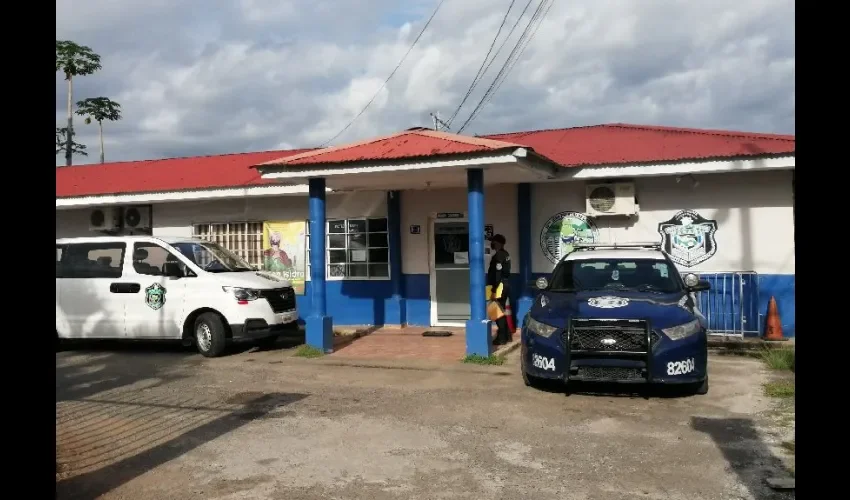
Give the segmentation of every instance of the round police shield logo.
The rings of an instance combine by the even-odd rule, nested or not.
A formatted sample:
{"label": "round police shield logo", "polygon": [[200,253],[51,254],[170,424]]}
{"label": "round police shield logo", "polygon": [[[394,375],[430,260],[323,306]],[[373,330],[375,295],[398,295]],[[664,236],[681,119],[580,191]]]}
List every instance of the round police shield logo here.
{"label": "round police shield logo", "polygon": [[711,258],[717,251],[715,236],[717,229],[717,224],[715,220],[706,219],[693,210],[681,210],[669,220],[659,224],[658,231],[662,238],[663,249],[670,257],[672,261],[685,267],[693,267]]}
{"label": "round police shield logo", "polygon": [[166,300],[166,289],[156,282],[145,289],[145,301],[147,306],[154,310],[162,308]]}
{"label": "round police shield logo", "polygon": [[594,223],[583,213],[568,211],[563,211],[549,218],[543,226],[540,235],[540,246],[544,254],[549,261],[555,264],[563,257],[573,251],[575,243],[595,243],[598,239],[598,231]]}

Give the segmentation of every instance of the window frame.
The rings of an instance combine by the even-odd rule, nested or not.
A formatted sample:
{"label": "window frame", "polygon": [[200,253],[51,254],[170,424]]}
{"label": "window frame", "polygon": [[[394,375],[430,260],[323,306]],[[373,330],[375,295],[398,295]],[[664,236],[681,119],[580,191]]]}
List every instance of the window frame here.
{"label": "window frame", "polygon": [[[390,240],[389,221],[387,215],[381,216],[356,216],[327,218],[325,222],[325,256],[326,260],[325,269],[325,280],[330,281],[389,281],[392,277],[390,250]],[[367,245],[363,249],[366,253],[366,262],[351,262],[350,235],[365,235]],[[366,265],[367,276],[331,276],[330,272],[331,266],[341,265],[348,266],[360,264]],[[306,264],[305,269],[308,282],[309,281],[311,268],[310,261],[311,250],[310,245],[310,221],[306,220],[305,236]],[[386,250],[387,254],[386,262],[372,262],[369,258],[370,250]],[[330,253],[332,251],[345,251],[346,259],[344,264],[330,264]],[[386,246],[371,246],[369,240],[371,234],[386,235]],[[330,235],[345,237],[345,246],[338,248],[330,248]],[[386,265],[386,276],[371,276],[371,264]],[[369,220],[381,220],[386,224],[386,229],[382,231],[370,231]],[[345,231],[330,233],[330,225],[332,221],[345,221]],[[350,221],[364,221],[367,230],[351,232],[350,227]]]}
{"label": "window frame", "polygon": [[[192,238],[201,239],[214,242],[243,258],[247,262],[258,269],[262,269],[263,265],[263,229],[264,221],[256,220],[236,220],[238,221],[216,222],[192,222]],[[230,246],[230,238],[235,238],[244,242],[243,248],[234,248]],[[230,232],[230,226],[237,226],[241,224],[244,228],[244,233]],[[213,233],[213,226],[225,226],[227,231],[220,233]],[[256,238],[256,248],[249,248],[248,241],[249,238]],[[199,227],[207,226],[207,233],[203,234],[198,231]],[[217,239],[209,237],[216,234],[220,237]],[[255,257],[252,261],[251,252],[253,252]],[[258,230],[255,233],[253,229]]]}
{"label": "window frame", "polygon": [[[57,274],[57,278],[62,279],[120,279],[124,277],[124,268],[126,263],[127,243],[123,241],[105,241],[103,242],[90,242],[68,243],[57,244],[57,249],[62,248],[62,254],[59,263]],[[69,248],[74,247],[97,247],[102,245],[105,246],[102,250],[121,250],[120,261],[117,267],[110,266],[110,269],[116,269],[118,273],[113,273],[106,276],[69,276],[67,272],[68,268],[65,259],[69,253],[74,254],[74,252],[68,252]],[[91,248],[87,251],[98,250],[98,248]]]}

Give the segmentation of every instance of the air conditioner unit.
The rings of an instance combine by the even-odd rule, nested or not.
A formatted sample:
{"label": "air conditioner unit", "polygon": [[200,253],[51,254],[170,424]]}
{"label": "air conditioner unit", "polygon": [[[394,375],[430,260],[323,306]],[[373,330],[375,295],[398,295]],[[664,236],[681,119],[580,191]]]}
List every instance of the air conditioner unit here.
{"label": "air conditioner unit", "polygon": [[123,208],[123,225],[124,229],[130,230],[149,229],[151,224],[150,215],[150,206],[128,206]]}
{"label": "air conditioner unit", "polygon": [[121,210],[115,207],[105,207],[92,210],[90,214],[89,227],[90,231],[113,231],[119,229],[121,226]]}
{"label": "air conditioner unit", "polygon": [[618,182],[616,183],[594,184],[588,184],[586,187],[586,213],[590,216],[594,217],[605,216],[629,216],[637,214],[638,208],[635,199],[635,190],[634,183],[628,182]]}

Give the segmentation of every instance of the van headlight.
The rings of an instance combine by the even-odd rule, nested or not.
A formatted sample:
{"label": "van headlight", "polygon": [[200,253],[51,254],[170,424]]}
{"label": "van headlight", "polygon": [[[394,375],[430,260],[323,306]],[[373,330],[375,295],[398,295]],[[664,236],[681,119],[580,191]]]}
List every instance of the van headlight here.
{"label": "van headlight", "polygon": [[237,301],[251,301],[259,299],[259,292],[253,289],[236,287],[223,286],[222,288],[225,293],[231,293]]}
{"label": "van headlight", "polygon": [[551,337],[557,329],[556,327],[542,323],[533,319],[530,315],[526,315],[526,327],[528,331],[537,335],[547,338]]}
{"label": "van headlight", "polygon": [[693,320],[693,321],[680,325],[664,329],[661,329],[663,333],[672,340],[680,340],[693,335],[700,331],[701,327],[699,320]]}

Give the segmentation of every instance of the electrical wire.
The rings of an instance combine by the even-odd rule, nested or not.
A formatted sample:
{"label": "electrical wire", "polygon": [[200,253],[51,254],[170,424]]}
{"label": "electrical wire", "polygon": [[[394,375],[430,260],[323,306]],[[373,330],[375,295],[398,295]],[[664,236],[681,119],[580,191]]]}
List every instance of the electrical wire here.
{"label": "electrical wire", "polygon": [[535,22],[540,19],[544,8],[551,0],[541,0],[528,23],[518,39],[510,53],[502,64],[501,68],[481,99],[462,126],[458,129],[457,133],[461,133],[478,115],[484,106],[494,94],[496,86],[507,76],[507,71],[510,66],[515,64],[516,56],[521,46],[526,43],[530,31]]}
{"label": "electrical wire", "polygon": [[464,97],[458,106],[446,122],[446,124],[450,124],[460,111],[467,100],[483,76],[482,72],[497,41],[512,9],[516,1],[517,0],[511,0],[511,1],[494,38],[473,80]]}
{"label": "electrical wire", "polygon": [[377,91],[364,107],[346,126],[330,139],[322,144],[320,147],[325,147],[336,139],[351,127],[356,120],[367,110],[387,84],[392,78],[404,62],[429,26],[445,1],[441,0],[434,11],[405,54]]}

